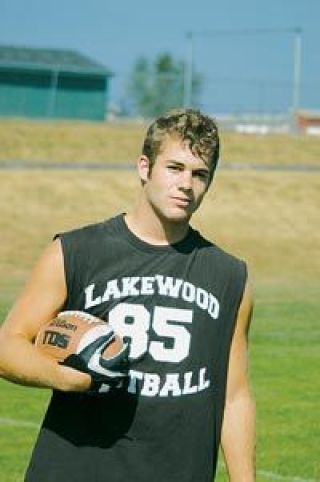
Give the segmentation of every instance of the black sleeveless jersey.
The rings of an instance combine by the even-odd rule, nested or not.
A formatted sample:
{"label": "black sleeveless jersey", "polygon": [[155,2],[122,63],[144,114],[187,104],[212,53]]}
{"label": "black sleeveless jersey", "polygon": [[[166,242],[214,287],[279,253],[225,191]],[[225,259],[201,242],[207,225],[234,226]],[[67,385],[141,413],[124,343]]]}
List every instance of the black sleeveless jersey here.
{"label": "black sleeveless jersey", "polygon": [[25,480],[31,482],[211,482],[215,472],[223,414],[229,352],[234,326],[246,279],[245,263],[226,253],[191,228],[185,239],[170,246],[153,246],[137,238],[127,227],[122,215],[110,220],[60,235],[63,249],[68,297],[64,309],[83,310],[110,322],[118,333],[130,342],[130,374],[128,385],[123,389],[96,396],[54,392],[37,441]]}

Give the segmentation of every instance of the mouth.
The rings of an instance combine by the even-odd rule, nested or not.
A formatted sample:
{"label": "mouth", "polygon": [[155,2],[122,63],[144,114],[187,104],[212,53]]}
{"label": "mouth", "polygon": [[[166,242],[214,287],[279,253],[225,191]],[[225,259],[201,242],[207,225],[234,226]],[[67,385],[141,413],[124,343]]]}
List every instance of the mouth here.
{"label": "mouth", "polygon": [[172,197],[172,198],[176,205],[178,205],[180,207],[188,207],[191,203],[191,199],[187,198],[179,197]]}

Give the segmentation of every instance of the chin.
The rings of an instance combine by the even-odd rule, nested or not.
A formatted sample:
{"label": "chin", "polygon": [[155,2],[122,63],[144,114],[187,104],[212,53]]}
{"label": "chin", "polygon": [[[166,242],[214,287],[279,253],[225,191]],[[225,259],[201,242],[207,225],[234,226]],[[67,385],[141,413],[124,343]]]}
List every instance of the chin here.
{"label": "chin", "polygon": [[190,218],[191,218],[191,214],[183,210],[179,209],[180,210],[175,210],[167,213],[163,213],[162,215],[163,219],[167,220],[168,222],[177,223],[184,223],[189,222]]}
{"label": "chin", "polygon": [[167,206],[162,208],[162,210],[160,206],[153,205],[153,209],[159,219],[164,223],[172,223],[177,224],[181,223],[183,224],[188,223],[193,213],[186,209],[178,207]]}

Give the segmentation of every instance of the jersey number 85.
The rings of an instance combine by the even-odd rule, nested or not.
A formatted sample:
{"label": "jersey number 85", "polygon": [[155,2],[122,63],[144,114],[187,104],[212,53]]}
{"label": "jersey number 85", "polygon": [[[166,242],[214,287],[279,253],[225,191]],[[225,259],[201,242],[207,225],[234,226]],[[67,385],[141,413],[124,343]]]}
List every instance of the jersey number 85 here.
{"label": "jersey number 85", "polygon": [[[113,328],[121,337],[130,339],[130,359],[137,359],[141,357],[148,351],[153,358],[157,361],[170,362],[176,363],[180,362],[188,356],[190,348],[191,336],[189,331],[185,325],[192,323],[193,315],[192,310],[174,308],[159,306],[154,306],[153,317],[143,304],[120,303],[109,312],[109,321]],[[151,327],[158,337],[163,339],[158,341],[153,340],[149,342],[149,335]]]}

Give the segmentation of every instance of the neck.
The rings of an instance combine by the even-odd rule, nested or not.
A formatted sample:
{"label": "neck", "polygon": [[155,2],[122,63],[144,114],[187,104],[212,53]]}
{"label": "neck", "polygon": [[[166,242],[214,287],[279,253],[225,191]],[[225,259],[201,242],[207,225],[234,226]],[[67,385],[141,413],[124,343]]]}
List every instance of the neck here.
{"label": "neck", "polygon": [[129,229],[138,237],[144,241],[156,245],[167,245],[176,243],[184,239],[188,232],[189,228],[189,223],[187,219],[179,222],[174,222],[163,219],[149,206],[146,207],[139,203],[132,211],[125,215],[125,220]]}

